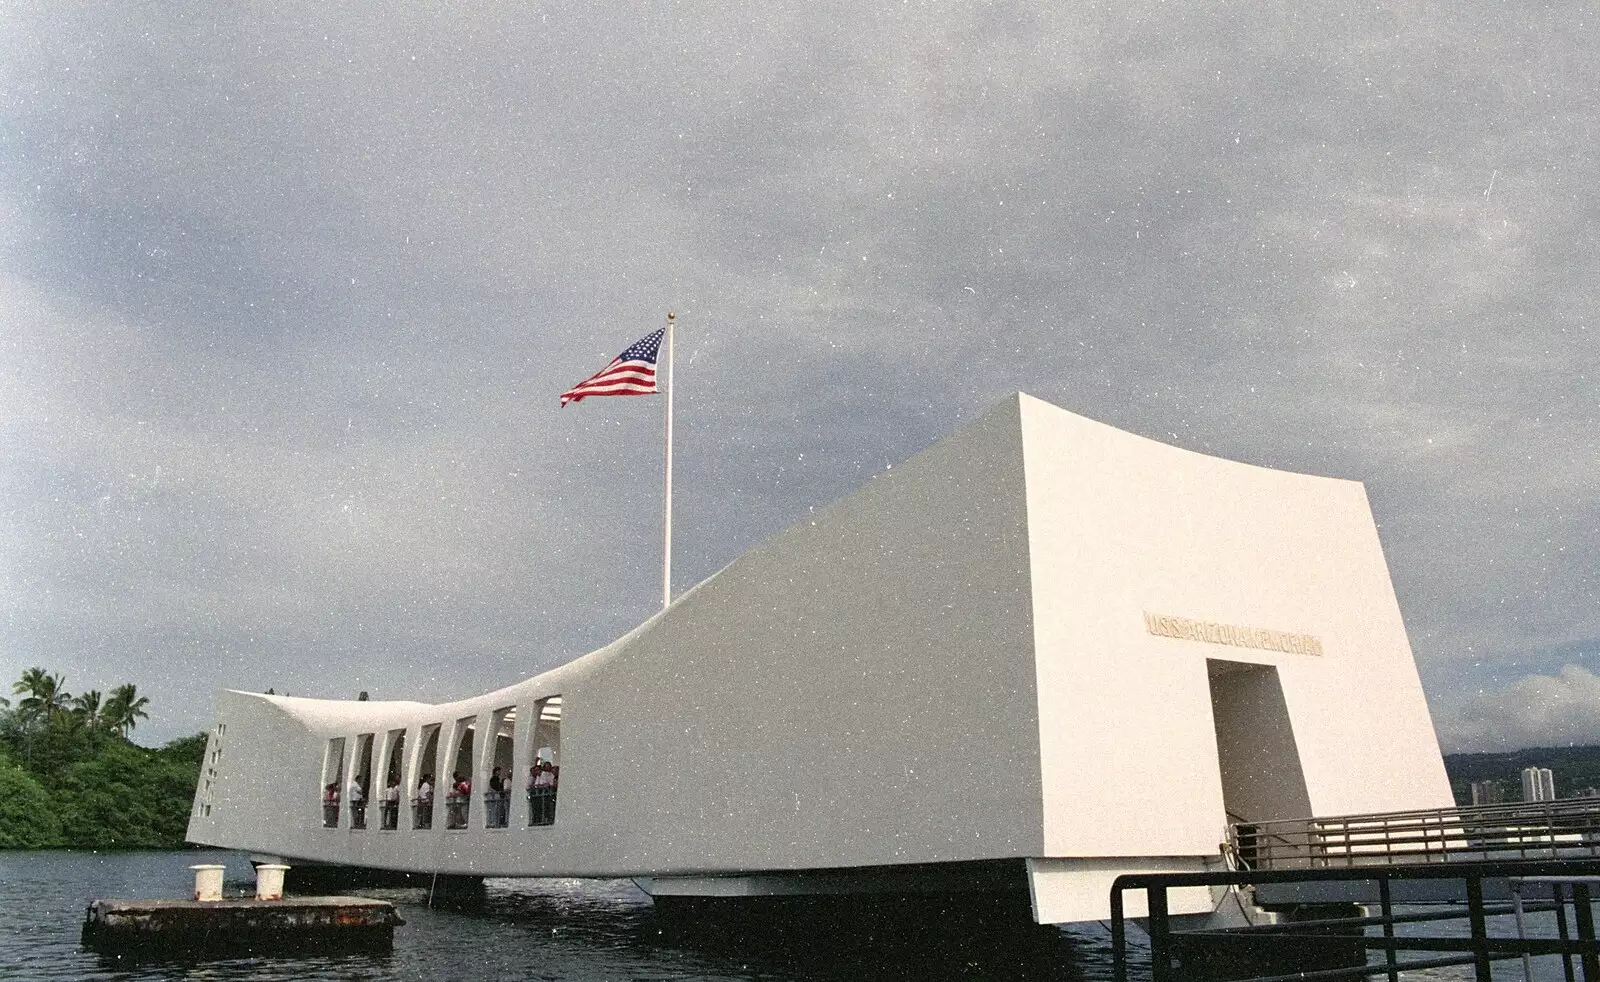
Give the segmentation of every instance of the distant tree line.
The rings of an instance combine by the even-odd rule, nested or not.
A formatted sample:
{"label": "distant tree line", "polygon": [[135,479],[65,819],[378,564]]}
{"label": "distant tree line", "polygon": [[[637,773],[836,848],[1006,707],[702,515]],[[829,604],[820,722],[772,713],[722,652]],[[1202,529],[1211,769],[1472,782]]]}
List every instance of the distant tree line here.
{"label": "distant tree line", "polygon": [[130,683],[114,687],[108,696],[95,689],[74,696],[66,690],[64,677],[33,666],[10,689],[15,700],[0,697],[0,849],[79,848],[101,849],[174,848],[182,846],[193,795],[206,745],[205,734],[175,740],[156,750],[135,745],[127,737],[148,715],[149,701]]}

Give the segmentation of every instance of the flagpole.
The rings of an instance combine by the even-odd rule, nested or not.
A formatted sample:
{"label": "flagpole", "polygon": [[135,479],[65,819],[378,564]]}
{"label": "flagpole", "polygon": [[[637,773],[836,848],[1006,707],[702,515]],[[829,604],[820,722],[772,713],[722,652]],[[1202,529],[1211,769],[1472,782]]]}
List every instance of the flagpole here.
{"label": "flagpole", "polygon": [[673,362],[673,331],[675,315],[669,311],[665,333],[667,353],[666,361],[667,371],[665,426],[665,480],[663,578],[663,609],[670,605],[671,595],[672,496],[672,472],[673,402],[672,391],[675,384],[675,370]]}

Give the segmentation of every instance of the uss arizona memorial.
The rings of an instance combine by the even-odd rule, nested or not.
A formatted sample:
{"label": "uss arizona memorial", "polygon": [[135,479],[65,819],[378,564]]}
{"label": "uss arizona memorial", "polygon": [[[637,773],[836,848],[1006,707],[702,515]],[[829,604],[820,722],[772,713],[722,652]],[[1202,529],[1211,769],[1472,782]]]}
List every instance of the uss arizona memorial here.
{"label": "uss arizona memorial", "polygon": [[[454,703],[348,702],[223,692],[188,830],[190,841],[304,862],[469,876],[631,876],[658,898],[1008,887],[1028,891],[1041,924],[1105,918],[1109,883],[1120,872],[1213,870],[1228,860],[1222,842],[1229,823],[1450,806],[1450,789],[1363,485],[1226,461],[1135,436],[1021,395],[738,558],[616,642],[521,683]],[[460,771],[477,791],[464,799],[415,802],[422,777]],[[537,757],[560,764],[555,800],[536,800],[523,789]],[[322,789],[364,780],[370,805],[325,807]],[[1210,911],[1207,892],[1174,893],[1173,913]],[[514,776],[504,799],[486,792],[495,769]],[[379,804],[393,783],[402,807]]]}

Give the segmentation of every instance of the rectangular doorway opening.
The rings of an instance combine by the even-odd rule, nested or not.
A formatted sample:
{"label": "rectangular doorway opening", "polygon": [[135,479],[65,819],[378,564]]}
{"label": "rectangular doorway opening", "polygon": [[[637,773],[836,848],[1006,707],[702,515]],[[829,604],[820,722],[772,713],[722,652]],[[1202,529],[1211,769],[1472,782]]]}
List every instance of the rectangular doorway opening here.
{"label": "rectangular doorway opening", "polygon": [[1264,821],[1311,817],[1311,809],[1302,766],[1276,666],[1208,659],[1207,666],[1223,796],[1228,823],[1239,827],[1240,859],[1250,864],[1256,847],[1253,826]]}

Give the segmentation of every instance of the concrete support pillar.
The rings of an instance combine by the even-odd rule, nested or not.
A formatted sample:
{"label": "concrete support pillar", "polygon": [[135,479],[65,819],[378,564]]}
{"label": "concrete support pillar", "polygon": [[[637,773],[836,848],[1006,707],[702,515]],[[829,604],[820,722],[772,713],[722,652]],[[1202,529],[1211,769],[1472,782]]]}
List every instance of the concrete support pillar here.
{"label": "concrete support pillar", "polygon": [[429,905],[459,908],[470,908],[482,905],[486,897],[483,877],[463,875],[440,874],[429,882]]}

